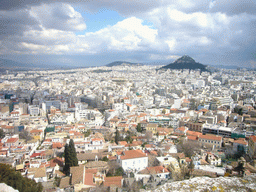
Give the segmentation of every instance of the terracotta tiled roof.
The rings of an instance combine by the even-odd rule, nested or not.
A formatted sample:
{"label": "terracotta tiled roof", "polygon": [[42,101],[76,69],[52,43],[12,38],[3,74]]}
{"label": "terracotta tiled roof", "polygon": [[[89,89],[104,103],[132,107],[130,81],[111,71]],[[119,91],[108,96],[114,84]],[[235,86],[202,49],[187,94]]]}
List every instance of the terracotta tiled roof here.
{"label": "terracotta tiled roof", "polygon": [[55,167],[56,165],[57,164],[62,167],[64,162],[61,158],[57,157],[55,158],[50,160],[50,167]]}
{"label": "terracotta tiled roof", "polygon": [[36,171],[34,176],[35,178],[46,177],[46,168],[44,167],[40,168],[39,167],[37,171]]}
{"label": "terracotta tiled roof", "polygon": [[11,138],[7,140],[6,143],[14,143],[18,141],[20,139],[18,138]]}
{"label": "terracotta tiled roof", "polygon": [[122,187],[122,181],[123,177],[121,176],[116,176],[112,177],[105,177],[104,180],[104,186],[116,186],[120,188]]}
{"label": "terracotta tiled roof", "polygon": [[128,143],[125,141],[119,141],[118,144],[121,145],[126,145]]}
{"label": "terracotta tiled roof", "polygon": [[87,169],[84,174],[84,185],[96,186],[95,185],[93,182],[93,173],[89,173],[88,174]]}
{"label": "terracotta tiled roof", "polygon": [[189,131],[189,129],[186,133],[187,135],[196,136],[202,135],[202,133],[194,131]]}
{"label": "terracotta tiled roof", "polygon": [[153,167],[148,167],[144,169],[139,172],[141,174],[152,174],[165,173],[169,173],[170,171],[162,166],[157,166]]}
{"label": "terracotta tiled roof", "polygon": [[158,156],[157,151],[150,151],[151,156],[152,155],[156,155],[157,157],[157,154]]}
{"label": "terracotta tiled roof", "polygon": [[35,130],[31,130],[30,133],[39,133],[44,132],[42,130],[34,129]]}
{"label": "terracotta tiled roof", "polygon": [[84,166],[77,166],[73,167],[70,167],[70,172],[72,176],[71,179],[72,177],[71,184],[75,185],[73,184],[77,184],[83,181],[83,178]]}
{"label": "terracotta tiled roof", "polygon": [[255,137],[254,135],[249,137],[250,139],[251,140],[255,143],[256,141],[256,136]]}
{"label": "terracotta tiled roof", "polygon": [[54,143],[52,143],[52,148],[54,149],[58,148],[62,148],[63,146],[63,144],[58,142]]}
{"label": "terracotta tiled roof", "polygon": [[123,160],[128,159],[138,158],[145,157],[148,156],[140,150],[128,150],[130,151],[125,151],[123,156],[119,157]]}
{"label": "terracotta tiled roof", "polygon": [[60,189],[66,188],[70,186],[70,177],[64,177],[66,178],[62,178],[60,182],[60,186],[59,184]]}
{"label": "terracotta tiled roof", "polygon": [[175,130],[178,130],[183,132],[187,129],[185,127],[180,127]]}
{"label": "terracotta tiled roof", "polygon": [[244,145],[248,145],[247,141],[245,139],[243,140],[239,139],[237,140],[236,140],[232,143],[236,143]]}
{"label": "terracotta tiled roof", "polygon": [[197,139],[197,137],[195,136],[187,136],[188,141],[189,140],[193,140],[196,141]]}
{"label": "terracotta tiled roof", "polygon": [[222,137],[221,136],[207,135],[200,135],[199,138],[202,139],[214,140],[221,141],[222,139]]}

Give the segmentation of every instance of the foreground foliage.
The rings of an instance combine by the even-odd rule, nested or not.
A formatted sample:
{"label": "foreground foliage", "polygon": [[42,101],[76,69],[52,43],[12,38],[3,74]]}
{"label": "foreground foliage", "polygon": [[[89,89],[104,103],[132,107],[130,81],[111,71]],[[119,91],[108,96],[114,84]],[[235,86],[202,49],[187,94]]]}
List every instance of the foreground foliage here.
{"label": "foreground foliage", "polygon": [[2,164],[0,162],[0,183],[4,183],[16,189],[20,192],[41,192],[43,189],[43,187],[41,183],[37,183],[33,180],[23,177],[20,172],[16,172],[14,168],[13,169],[10,165]]}

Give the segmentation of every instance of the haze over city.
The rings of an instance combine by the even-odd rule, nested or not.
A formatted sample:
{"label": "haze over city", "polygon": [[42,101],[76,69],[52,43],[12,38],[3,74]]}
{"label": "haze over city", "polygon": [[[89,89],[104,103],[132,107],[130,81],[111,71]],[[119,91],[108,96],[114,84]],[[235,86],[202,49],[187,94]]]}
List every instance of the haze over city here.
{"label": "haze over city", "polygon": [[0,5],[1,24],[0,39],[0,58],[23,63],[46,65],[95,66],[100,66],[117,60],[139,63],[170,63],[186,53],[200,63],[214,65],[233,65],[254,68],[256,57],[255,41],[256,3],[250,0],[244,1],[235,0],[231,1],[216,0],[210,1],[200,0],[196,1],[188,0],[176,1],[164,0],[158,1],[154,0],[138,1],[129,0],[113,1],[102,0],[96,1],[73,1],[65,0],[55,1],[43,0],[35,1],[29,0],[17,1],[1,0]]}

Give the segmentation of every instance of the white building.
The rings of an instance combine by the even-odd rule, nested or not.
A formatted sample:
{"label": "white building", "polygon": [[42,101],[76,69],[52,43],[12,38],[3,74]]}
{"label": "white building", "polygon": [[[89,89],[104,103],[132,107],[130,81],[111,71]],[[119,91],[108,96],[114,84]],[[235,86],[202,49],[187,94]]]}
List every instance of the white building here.
{"label": "white building", "polygon": [[29,107],[28,105],[28,111],[31,116],[37,116],[41,113],[40,112],[39,106],[34,105],[30,105]]}
{"label": "white building", "polygon": [[127,151],[124,151],[122,155],[118,157],[117,161],[119,164],[124,170],[125,171],[131,171],[135,173],[148,167],[148,156],[143,151],[139,150],[131,150]]}

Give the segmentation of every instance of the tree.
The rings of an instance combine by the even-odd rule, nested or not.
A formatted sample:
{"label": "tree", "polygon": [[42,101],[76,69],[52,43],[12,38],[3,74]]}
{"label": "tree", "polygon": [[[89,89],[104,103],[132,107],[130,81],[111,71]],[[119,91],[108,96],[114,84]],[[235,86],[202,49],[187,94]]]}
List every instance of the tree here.
{"label": "tree", "polygon": [[4,138],[5,136],[5,134],[3,130],[1,128],[0,131],[0,139]]}
{"label": "tree", "polygon": [[145,142],[141,145],[142,147],[143,149],[147,143],[148,144],[149,143]]}
{"label": "tree", "polygon": [[120,140],[120,134],[118,130],[119,129],[116,129],[115,138],[115,142],[117,145]]}
{"label": "tree", "polygon": [[32,140],[32,137],[30,136],[28,131],[24,130],[19,133],[19,137],[20,139],[24,139],[27,144],[27,141]]}
{"label": "tree", "polygon": [[104,161],[108,162],[110,160],[106,157],[108,156],[104,156],[102,159],[102,161]]}
{"label": "tree", "polygon": [[108,161],[109,170],[107,174],[106,173],[107,178],[109,176],[121,176],[125,173],[124,172],[123,168],[119,166],[119,164],[115,161]]}
{"label": "tree", "polygon": [[132,143],[133,139],[132,138],[132,133],[129,131],[127,131],[127,136],[125,137],[125,141],[128,143]]}
{"label": "tree", "polygon": [[198,150],[201,148],[199,143],[190,141],[186,141],[182,140],[178,143],[177,148],[178,152],[184,152],[185,156],[190,157]]}
{"label": "tree", "polygon": [[243,114],[242,110],[243,111],[242,107],[238,106],[237,105],[234,109],[234,113],[236,113],[240,115],[244,115]]}
{"label": "tree", "polygon": [[142,132],[142,128],[140,123],[139,122],[136,128],[138,132]]}
{"label": "tree", "polygon": [[85,132],[84,133],[85,138],[86,137],[90,136],[91,132],[91,130],[89,129]]}
{"label": "tree", "polygon": [[74,145],[73,139],[71,139],[69,143],[65,145],[64,155],[65,159],[65,164],[63,169],[67,176],[68,175],[70,174],[70,167],[74,166],[78,166],[78,161],[76,151]]}
{"label": "tree", "polygon": [[71,139],[69,143],[70,153],[71,151],[71,155],[72,159],[71,157],[72,161],[70,162],[72,162],[72,166],[78,166],[78,162],[77,155],[75,148],[73,139]]}
{"label": "tree", "polygon": [[20,192],[42,192],[43,188],[42,184],[40,183],[36,183],[35,181],[22,176],[20,172],[16,172],[14,168],[13,169],[10,165],[2,164],[0,162],[0,172],[1,174],[0,179],[0,183],[5,183],[10,186],[16,189]]}

